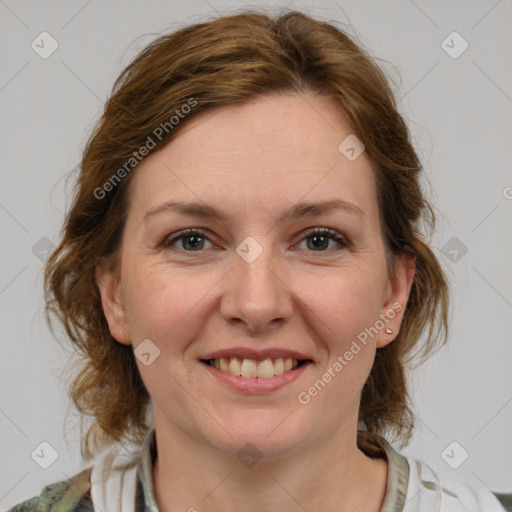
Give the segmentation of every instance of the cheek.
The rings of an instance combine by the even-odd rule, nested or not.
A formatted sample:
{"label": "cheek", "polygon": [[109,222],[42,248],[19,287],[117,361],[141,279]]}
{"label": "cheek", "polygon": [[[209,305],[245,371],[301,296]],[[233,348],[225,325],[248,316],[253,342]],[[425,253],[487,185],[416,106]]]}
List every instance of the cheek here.
{"label": "cheek", "polygon": [[[205,299],[205,292],[215,285],[214,281],[209,285],[206,278],[201,279],[172,270],[164,270],[160,268],[154,267],[150,270],[128,277],[130,285],[128,290],[127,314],[134,338],[134,344],[143,339],[148,338],[154,340],[162,351],[177,351],[180,347],[180,340],[188,338],[187,332],[198,322],[191,321],[201,308],[201,301]],[[168,342],[175,339],[175,343]]]}
{"label": "cheek", "polygon": [[379,318],[382,293],[382,280],[369,270],[365,272],[349,272],[323,281],[324,286],[317,285],[309,290],[309,303],[314,305],[312,309],[315,323],[314,331],[318,334],[323,333],[322,348],[327,352],[321,368],[322,374],[321,381],[329,383],[329,392],[323,394],[323,400],[334,407],[338,402],[357,402],[359,395],[372,367],[375,355],[376,330],[371,329]]}
{"label": "cheek", "polygon": [[331,346],[341,349],[362,331],[375,324],[380,312],[382,293],[382,282],[369,272],[347,272],[342,275],[332,275],[327,279],[312,284],[305,295],[303,300],[311,309],[317,318],[317,325],[323,325]]}
{"label": "cheek", "polygon": [[[205,314],[205,291],[212,287],[203,287],[204,279],[199,283],[200,279],[181,274],[174,269],[170,271],[155,266],[149,271],[140,272],[137,276],[131,276],[127,311],[135,353],[151,352],[151,361],[149,365],[144,364],[143,360],[138,358],[136,362],[141,376],[148,391],[157,401],[163,397],[180,404],[183,399],[182,387],[176,383],[187,379],[187,375],[192,369],[192,365],[182,365],[183,356],[191,342],[199,336],[202,324],[198,317]],[[143,345],[137,350],[139,344],[144,342],[150,350],[143,349]],[[151,345],[146,340],[151,340]]]}
{"label": "cheek", "polygon": [[361,391],[373,365],[375,354],[375,332],[371,328],[379,318],[380,308],[380,290],[374,281],[362,277],[356,280],[352,274],[351,278],[331,279],[328,287],[311,291],[318,296],[313,317],[317,317],[315,331],[323,330],[325,335],[322,341],[327,357],[321,363],[320,374],[310,388],[311,396],[322,395],[318,403],[342,416],[344,410],[359,403]]}

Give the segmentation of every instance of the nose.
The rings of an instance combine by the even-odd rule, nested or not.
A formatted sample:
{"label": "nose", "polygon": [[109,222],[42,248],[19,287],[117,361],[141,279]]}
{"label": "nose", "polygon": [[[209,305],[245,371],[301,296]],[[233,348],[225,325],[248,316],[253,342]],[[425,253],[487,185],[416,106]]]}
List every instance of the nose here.
{"label": "nose", "polygon": [[232,271],[226,277],[226,286],[221,305],[221,313],[224,319],[231,323],[243,323],[250,332],[260,332],[274,329],[288,320],[293,313],[292,298],[292,293],[273,255],[271,247],[264,247],[262,252],[254,261],[249,262],[237,253],[234,254]]}

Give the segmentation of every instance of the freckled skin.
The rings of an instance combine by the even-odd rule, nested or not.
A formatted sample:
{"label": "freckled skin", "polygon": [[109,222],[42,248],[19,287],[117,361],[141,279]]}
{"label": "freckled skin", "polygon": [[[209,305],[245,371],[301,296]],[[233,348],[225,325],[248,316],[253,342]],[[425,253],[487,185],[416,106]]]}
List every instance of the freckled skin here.
{"label": "freckled skin", "polygon": [[[179,504],[186,510],[209,493],[231,470],[234,474],[205,502],[210,510],[297,510],[297,505],[269,475],[269,471],[289,493],[316,509],[337,510],[335,496],[347,503],[378,511],[385,487],[386,463],[369,460],[356,446],[357,419],[361,390],[373,363],[376,348],[391,342],[399,329],[404,309],[385,325],[395,332],[390,337],[383,329],[305,406],[296,398],[322,376],[364,328],[371,326],[395,303],[406,304],[414,272],[414,264],[398,258],[396,279],[387,277],[372,164],[365,153],[351,162],[338,149],[339,143],[353,132],[346,118],[325,97],[272,94],[246,104],[208,112],[190,121],[182,133],[161,150],[144,159],[136,170],[130,188],[130,206],[123,238],[121,276],[103,273],[98,280],[112,335],[121,343],[137,345],[150,338],[161,354],[151,365],[137,364],[152,399],[159,454],[154,476],[157,495],[163,511]],[[208,352],[234,346],[287,348],[307,354],[314,362],[298,380],[269,395],[246,396],[216,382],[197,359]],[[226,210],[234,217],[231,223],[167,213],[142,221],[146,211],[169,200],[201,202]],[[364,217],[337,210],[320,216],[275,222],[281,215],[299,201],[314,202],[340,198],[362,208]],[[206,232],[196,251],[183,249],[188,239],[176,240],[172,248],[159,245],[165,238],[189,227]],[[313,228],[330,228],[351,240],[349,247],[341,247],[333,240],[315,244],[302,233]],[[248,235],[254,238],[264,251],[253,263],[246,263],[235,250]],[[265,456],[250,469],[240,463],[236,452],[249,441]],[[371,485],[380,492],[367,492]]]}

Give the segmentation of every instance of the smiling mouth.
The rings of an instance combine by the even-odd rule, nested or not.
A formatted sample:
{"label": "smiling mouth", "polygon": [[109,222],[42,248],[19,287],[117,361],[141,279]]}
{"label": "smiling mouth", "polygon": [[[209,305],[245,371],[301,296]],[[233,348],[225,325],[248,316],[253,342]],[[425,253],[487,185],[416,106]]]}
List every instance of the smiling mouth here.
{"label": "smiling mouth", "polygon": [[310,359],[304,360],[300,360],[289,358],[276,358],[259,361],[248,359],[243,359],[235,357],[221,357],[223,358],[202,360],[200,361],[225,373],[246,378],[270,378],[280,375],[284,373],[293,371],[306,364],[313,363]]}

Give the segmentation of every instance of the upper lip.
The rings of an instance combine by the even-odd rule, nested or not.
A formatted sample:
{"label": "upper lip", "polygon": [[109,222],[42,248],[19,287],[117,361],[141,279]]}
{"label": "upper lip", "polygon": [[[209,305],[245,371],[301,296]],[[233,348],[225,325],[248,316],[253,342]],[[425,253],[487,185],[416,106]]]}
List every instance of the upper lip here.
{"label": "upper lip", "polygon": [[236,347],[234,348],[228,348],[209,353],[201,357],[201,360],[205,360],[234,357],[242,359],[249,359],[257,361],[261,361],[267,359],[281,358],[285,359],[289,358],[299,360],[311,360],[311,358],[304,354],[297,351],[287,349],[275,348],[271,348],[260,350],[242,347]]}

